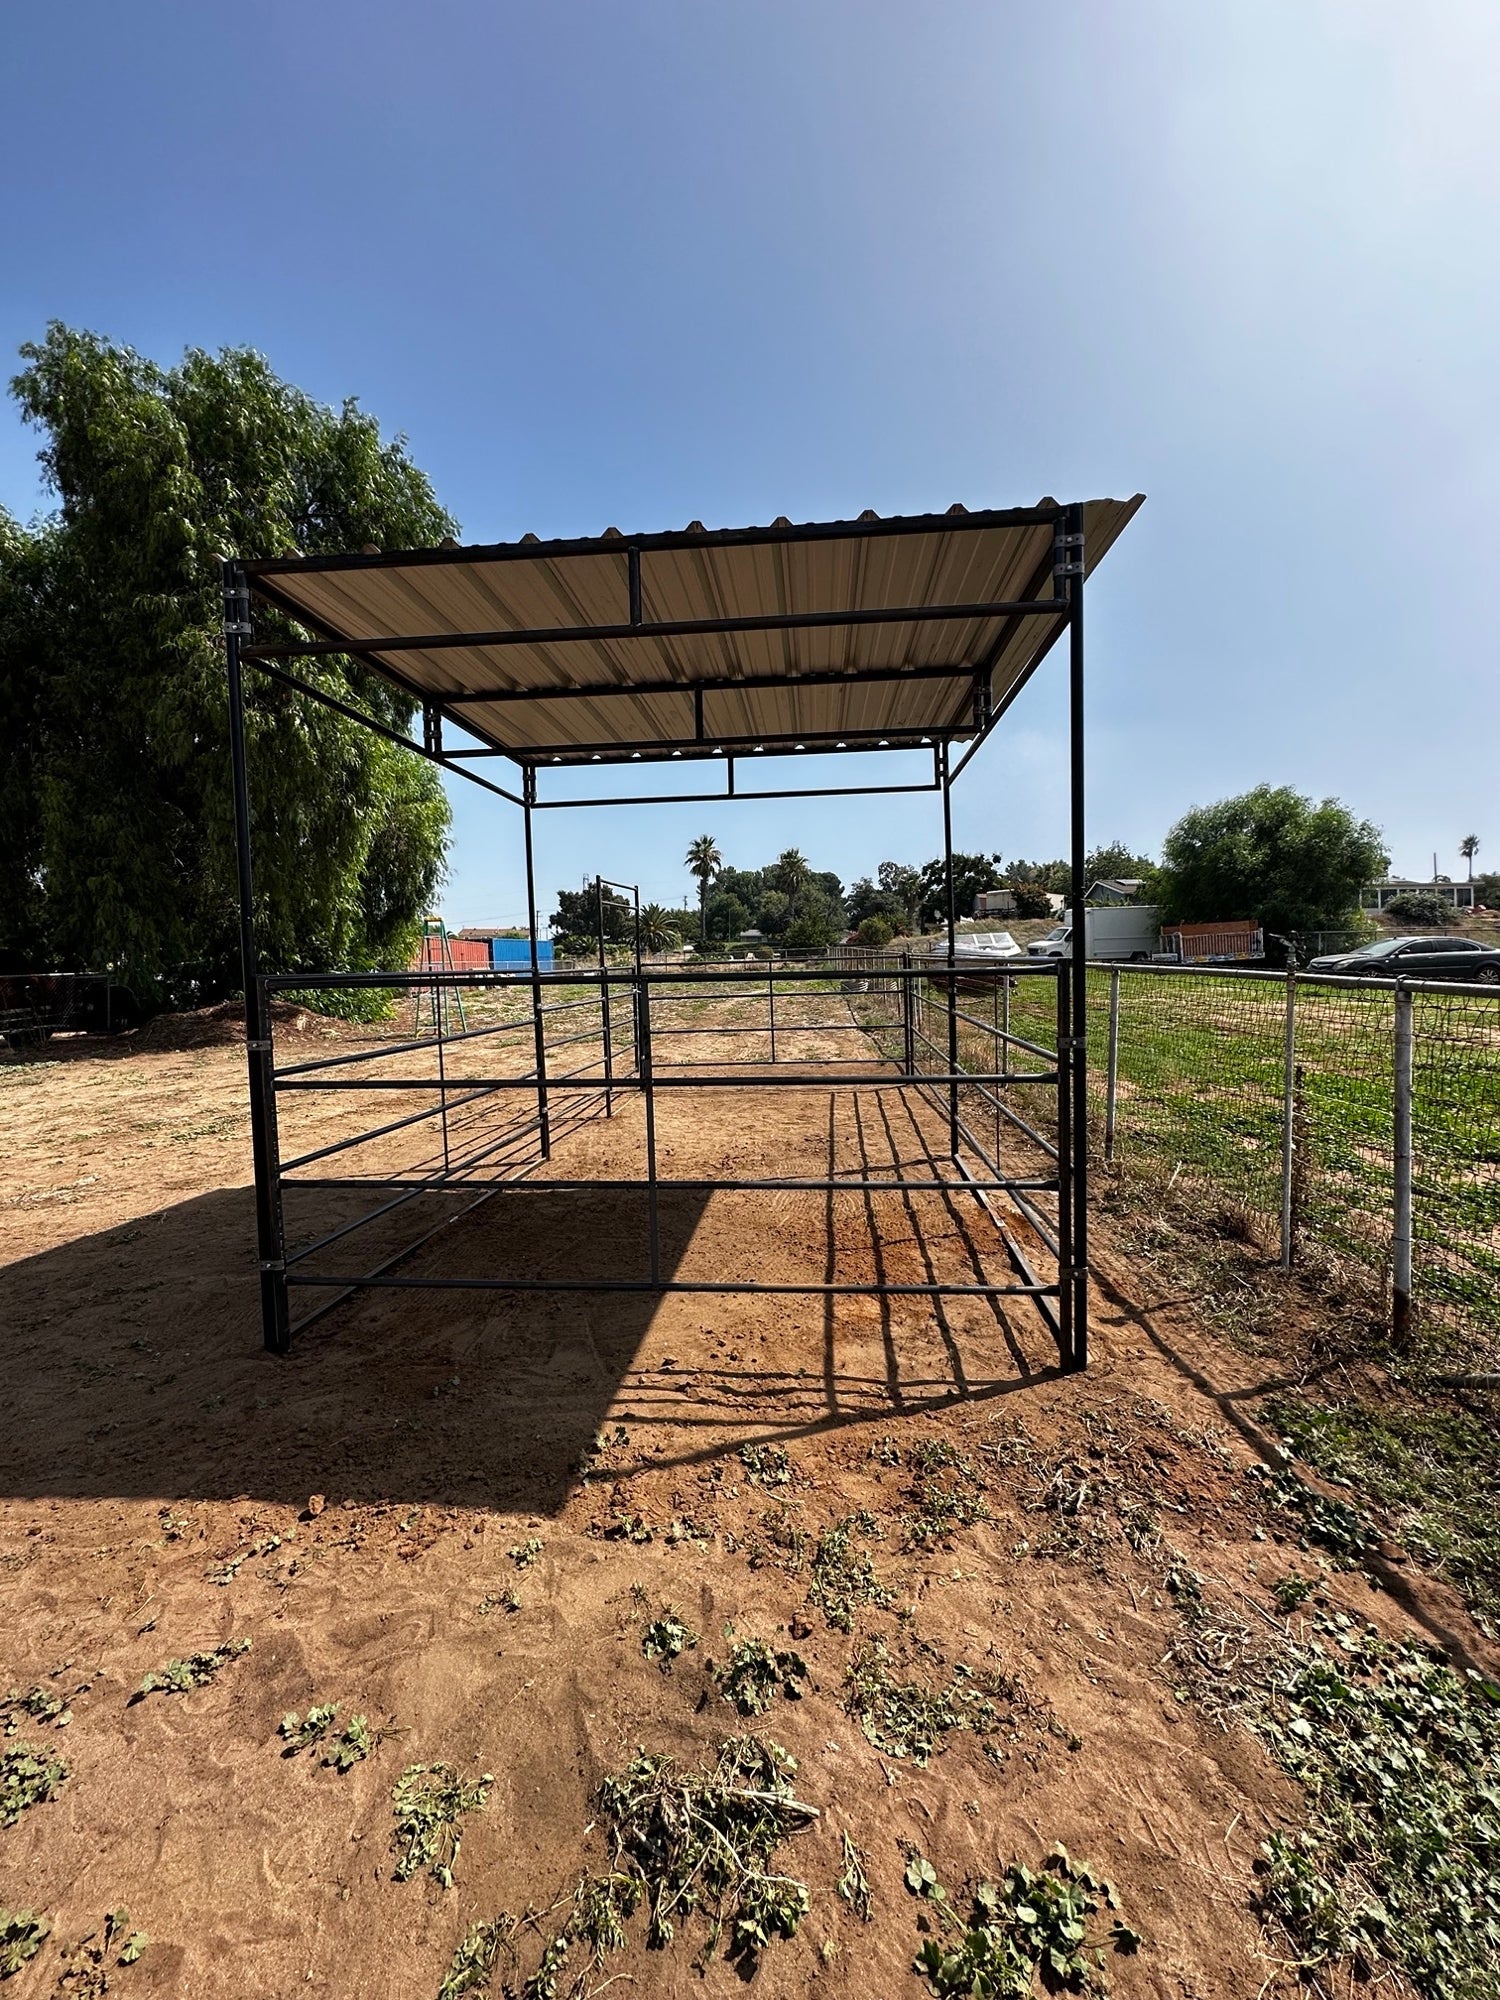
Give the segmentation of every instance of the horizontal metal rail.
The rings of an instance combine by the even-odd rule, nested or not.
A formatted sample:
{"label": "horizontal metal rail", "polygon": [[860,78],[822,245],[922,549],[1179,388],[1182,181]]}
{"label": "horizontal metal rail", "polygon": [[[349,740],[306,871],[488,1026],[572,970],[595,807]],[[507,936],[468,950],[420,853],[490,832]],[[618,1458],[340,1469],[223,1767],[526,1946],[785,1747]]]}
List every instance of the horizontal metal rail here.
{"label": "horizontal metal rail", "polygon": [[[963,1191],[959,1183],[941,1177],[925,1180],[886,1178],[845,1179],[836,1177],[717,1179],[658,1177],[654,1185],[661,1191],[692,1192],[946,1192]],[[381,1176],[378,1180],[354,1177],[306,1179],[286,1182],[285,1186],[324,1191],[355,1190],[371,1187],[407,1187],[413,1192],[445,1193],[452,1186],[478,1185],[468,1179],[440,1180],[425,1177],[409,1179]],[[643,1178],[555,1179],[547,1178],[524,1181],[502,1180],[493,1184],[537,1193],[610,1191],[647,1193],[650,1184]],[[1048,1192],[1056,1190],[1056,1177],[1003,1177],[975,1183],[965,1170],[967,1180],[992,1192]]]}
{"label": "horizontal metal rail", "polygon": [[[648,1081],[636,1074],[614,1078],[614,1087],[627,1091],[701,1089],[715,1086],[793,1090],[804,1087],[810,1079],[739,1073],[686,1077],[656,1071]],[[277,1088],[287,1091],[341,1092],[453,1089],[455,1080],[433,1078],[365,1078],[321,1080],[293,1078]],[[961,1069],[955,1072],[922,1072],[924,1080],[933,1083],[979,1085],[1004,1083],[1055,1084],[1056,1072],[976,1072]],[[535,1087],[536,1072],[505,1078],[462,1078],[456,1080],[476,1095],[492,1091]],[[875,1074],[839,1075],[839,1087],[899,1089],[909,1081],[899,1070],[893,1069]],[[567,1075],[555,1078],[548,1073],[548,1089],[571,1081]],[[675,1070],[697,1066],[681,1062]],[[804,1066],[817,1067],[816,1058]],[[824,1059],[831,1064],[844,1059]]]}
{"label": "horizontal metal rail", "polygon": [[1024,1284],[1007,1286],[949,1283],[860,1283],[736,1281],[561,1279],[515,1279],[429,1276],[410,1278],[371,1275],[286,1273],[288,1285],[381,1288],[618,1293],[750,1294],[794,1296],[894,1296],[1057,1297],[1060,1289],[1057,1284]]}

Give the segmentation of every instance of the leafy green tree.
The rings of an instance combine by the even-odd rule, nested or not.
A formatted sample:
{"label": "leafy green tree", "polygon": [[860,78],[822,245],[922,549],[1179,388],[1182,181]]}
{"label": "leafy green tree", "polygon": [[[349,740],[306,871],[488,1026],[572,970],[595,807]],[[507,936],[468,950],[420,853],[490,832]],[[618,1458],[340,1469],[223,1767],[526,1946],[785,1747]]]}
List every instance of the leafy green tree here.
{"label": "leafy green tree", "polygon": [[[970,855],[955,852],[952,858],[955,912],[959,920],[972,917],[980,891],[1001,886],[1000,855]],[[947,925],[946,881],[943,859],[939,857],[925,864],[920,873],[921,892],[919,913],[923,925]]]}
{"label": "leafy green tree", "polygon": [[1038,861],[1018,859],[1008,864],[1004,871],[1004,883],[1008,886],[1030,884],[1056,894],[1069,894],[1071,884],[1071,868],[1066,860]]}
{"label": "leafy green tree", "polygon": [[[557,906],[548,921],[554,933],[597,947],[600,931],[598,881],[595,877],[577,891],[561,889],[557,892]],[[616,891],[606,889],[604,905],[604,942],[609,943],[627,943],[631,940],[634,920],[634,904]]]}
{"label": "leafy green tree", "polygon": [[857,924],[855,932],[855,942],[865,949],[879,952],[889,945],[895,933],[889,919],[883,915],[873,914],[866,917]]}
{"label": "leafy green tree", "polygon": [[1028,919],[1046,917],[1052,914],[1052,906],[1048,890],[1039,883],[1022,881],[1012,885],[1016,916]]}
{"label": "leafy green tree", "polygon": [[720,891],[712,899],[706,908],[704,942],[725,942],[738,936],[751,922],[751,911],[737,894]]}
{"label": "leafy green tree", "polygon": [[1415,925],[1425,929],[1442,929],[1455,919],[1454,907],[1441,895],[1431,891],[1413,890],[1392,897],[1386,904],[1386,914],[1395,918],[1398,922]]}
{"label": "leafy green tree", "polygon": [[693,840],[688,848],[685,863],[687,870],[697,878],[699,888],[700,935],[706,923],[707,900],[710,883],[723,866],[723,856],[712,837],[706,834]]}
{"label": "leafy green tree", "polygon": [[894,919],[902,931],[915,931],[918,925],[922,888],[920,871],[908,865],[884,860],[878,866],[876,879],[880,891],[896,904],[899,914]]}
{"label": "leafy green tree", "polygon": [[1475,901],[1490,909],[1500,908],[1500,873],[1485,872],[1474,878],[1474,889]]}
{"label": "leafy green tree", "polygon": [[1336,799],[1315,802],[1289,787],[1259,786],[1245,794],[1187,812],[1166,836],[1162,864],[1149,883],[1146,899],[1160,904],[1167,922],[1255,918],[1272,938],[1311,930],[1344,928],[1357,914],[1360,890],[1385,872],[1390,860],[1380,832],[1371,822],[1358,820]]}
{"label": "leafy green tree", "polygon": [[45,889],[41,870],[42,816],[37,767],[40,726],[51,667],[37,613],[45,593],[45,573],[56,538],[45,532],[31,536],[0,508],[0,858],[0,950],[15,957],[16,969],[46,964],[50,956],[46,932]]}
{"label": "leafy green tree", "polygon": [[[44,341],[25,347],[13,389],[25,417],[45,434],[41,460],[60,509],[37,533],[0,535],[0,697],[6,723],[20,716],[16,798],[34,825],[19,885],[0,902],[1,942],[26,937],[54,963],[118,967],[137,985],[188,970],[205,998],[238,987],[237,912],[219,568],[223,554],[253,557],[435,544],[455,529],[424,476],[353,402],[331,411],[282,381],[251,350],[189,351],[169,370],[96,336],[53,324]],[[442,874],[449,813],[434,769],[253,670],[247,677],[259,936],[268,970],[366,968],[405,963]],[[415,704],[349,660],[308,664],[307,677],[394,727],[409,728]]]}
{"label": "leafy green tree", "polygon": [[1086,854],[1084,865],[1085,888],[1100,880],[1143,879],[1148,877],[1155,865],[1149,857],[1135,854],[1122,843],[1112,842],[1095,848]]}
{"label": "leafy green tree", "polygon": [[850,890],[847,899],[847,911],[850,921],[857,927],[867,920],[876,919],[887,923],[893,936],[896,926],[904,921],[905,911],[896,896],[879,887],[868,877],[857,878]]}

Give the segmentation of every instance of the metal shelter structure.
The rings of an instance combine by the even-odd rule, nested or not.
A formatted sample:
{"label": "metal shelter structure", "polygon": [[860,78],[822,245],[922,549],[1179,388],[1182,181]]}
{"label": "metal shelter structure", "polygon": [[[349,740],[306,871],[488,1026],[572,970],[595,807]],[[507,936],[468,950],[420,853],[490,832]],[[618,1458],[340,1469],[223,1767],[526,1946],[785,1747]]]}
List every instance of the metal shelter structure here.
{"label": "metal shelter structure", "polygon": [[[957,962],[950,791],[1055,643],[1068,635],[1071,894],[1076,936],[1084,933],[1084,581],[1143,502],[1131,499],[828,522],[594,538],[225,563],[225,627],[263,1332],[267,1348],[284,1353],[292,1340],[291,1289],[312,1284],[329,1295],[299,1326],[363,1287],[450,1284],[509,1290],[770,1290],[1030,1296],[1054,1330],[1065,1366],[1088,1358],[1084,984],[1063,961],[1025,971],[1058,980],[1057,1048],[1021,1041],[999,1025],[1008,977]],[[589,974],[542,972],[536,950],[535,814],[581,807],[929,792],[942,802],[948,951],[934,966],[888,965],[878,985],[900,1003],[894,1018],[855,1026],[884,1057],[839,1070],[850,1089],[907,1084],[946,1115],[953,1174],[855,1185],[969,1190],[998,1223],[991,1195],[1006,1197],[1056,1260],[1056,1282],[1038,1279],[1013,1234],[1000,1232],[1019,1283],[718,1284],[667,1277],[657,1233],[662,1188],[849,1188],[847,1179],[664,1181],[658,1172],[652,1116],[658,1090],[799,1083],[775,1074],[777,982],[816,976],[788,972],[769,979],[771,1072],[691,1077],[653,1057],[653,1011],[671,1003],[682,974],[600,966]],[[440,1006],[436,1078],[350,1075],[376,1058],[349,1055],[276,1066],[271,1001],[279,987],[404,986],[402,973],[280,977],[261,971],[256,936],[244,674],[246,664],[521,809],[532,953],[527,974],[420,974],[422,980],[528,992],[534,1065],[522,1075],[448,1077]],[[422,1194],[476,1192],[471,1208],[517,1180],[517,1126],[453,1144],[449,1115],[522,1089],[535,1098],[533,1166],[552,1157],[558,1095],[611,1112],[621,1091],[637,1092],[644,1108],[650,1241],[645,1275],[620,1280],[402,1274],[398,1267],[437,1232],[431,1228],[371,1269],[332,1272],[303,1268],[308,1255],[349,1239],[371,1216],[345,1224],[289,1256],[283,1205],[288,1188],[378,1189],[381,1216]],[[287,1161],[278,1142],[277,1101],[286,1091],[385,1089],[438,1095],[427,1108]],[[930,755],[931,778],[899,783],[744,786],[744,767],[766,758],[903,750]],[[563,796],[546,782],[557,768],[697,762],[723,775],[719,790]],[[441,1119],[442,1155],[420,1173],[306,1178],[326,1158],[435,1117]],[[298,669],[321,660],[351,664],[402,690],[422,712],[421,741],[380,721]],[[1056,1087],[1055,1144],[1005,1098],[1015,1085]],[[1045,1172],[1005,1172],[998,1155],[1002,1115],[1052,1164]],[[547,1016],[588,1003],[601,1026],[548,1045]],[[592,1038],[602,1049],[579,1073],[549,1070],[549,1049]],[[975,1094],[996,1113],[994,1152],[979,1141],[965,1107]],[[959,1005],[968,981],[991,980],[991,1019]],[[989,1065],[960,1061],[966,1033],[994,1035]],[[731,967],[691,977],[740,989],[766,976]],[[946,1049],[929,1035],[934,999],[946,1020]],[[616,1059],[616,1021],[630,1021],[628,1059]],[[1016,1047],[1049,1066],[1024,1073],[1012,1067]],[[561,985],[587,988],[584,1001],[547,997]],[[508,785],[487,774],[500,763],[517,773]],[[505,1032],[477,1027],[445,1043]]]}

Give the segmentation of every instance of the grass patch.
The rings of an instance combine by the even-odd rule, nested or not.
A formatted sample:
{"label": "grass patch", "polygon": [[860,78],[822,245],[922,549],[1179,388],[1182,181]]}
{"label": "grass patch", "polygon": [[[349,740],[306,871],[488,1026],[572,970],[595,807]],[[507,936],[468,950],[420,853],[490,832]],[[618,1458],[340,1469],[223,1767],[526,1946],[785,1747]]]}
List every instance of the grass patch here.
{"label": "grass patch", "polygon": [[855,1611],[866,1606],[888,1608],[895,1600],[895,1592],[879,1580],[868,1555],[854,1546],[855,1535],[878,1539],[881,1533],[877,1520],[866,1510],[839,1520],[820,1537],[813,1553],[808,1601],[821,1610],[830,1627],[848,1633],[852,1631]]}
{"label": "grass patch", "polygon": [[1356,1400],[1322,1406],[1294,1396],[1266,1402],[1263,1411],[1300,1457],[1328,1479],[1351,1484],[1389,1516],[1393,1531],[1420,1560],[1453,1583],[1488,1637],[1500,1636],[1500,1437],[1493,1424],[1469,1413],[1452,1409],[1408,1408],[1389,1401],[1378,1408]]}
{"label": "grass patch", "polygon": [[1419,1645],[1386,1643],[1340,1614],[1314,1621],[1319,1637],[1296,1653],[1273,1706],[1255,1724],[1279,1762],[1306,1787],[1312,1804],[1311,1823],[1301,1835],[1271,1837],[1262,1864],[1261,1907],[1284,1927],[1310,1980],[1349,1956],[1362,1976],[1395,1967],[1426,2000],[1496,2000],[1500,1993],[1500,1686],[1470,1672],[1459,1672]]}
{"label": "grass patch", "polygon": [[942,2000],[975,1995],[1030,1996],[1039,1974],[1046,1989],[1108,1993],[1106,1947],[1130,1955],[1140,1947],[1140,1936],[1117,1918],[1104,1931],[1101,1913],[1119,1909],[1116,1891],[1085,1862],[1074,1863],[1059,1842],[1036,1873],[1020,1862],[1012,1864],[999,1885],[983,1881],[972,1891],[967,1919],[959,1916],[931,1863],[917,1852],[912,1855],[905,1874],[907,1887],[926,1907],[918,1926],[931,1932],[919,1948],[913,1968]]}
{"label": "grass patch", "polygon": [[800,1700],[809,1671],[801,1655],[794,1651],[773,1649],[768,1642],[754,1637],[738,1641],[723,1664],[708,1663],[710,1676],[722,1697],[734,1703],[739,1713],[746,1717],[767,1712],[778,1692],[789,1700]]}
{"label": "grass patch", "polygon": [[[793,1936],[810,1906],[807,1884],[772,1867],[782,1844],[820,1816],[791,1789],[796,1762],[776,1744],[745,1735],[721,1743],[709,1768],[683,1770],[671,1757],[641,1753],[625,1770],[604,1780],[594,1802],[611,1847],[605,1870],[582,1875],[570,1898],[541,1915],[500,1913],[491,1923],[472,1925],[456,1949],[439,2000],[488,1992],[503,1960],[506,1975],[502,1990],[533,2000],[557,2000],[596,1991],[591,1975],[627,1943],[629,1923],[644,1905],[648,1948],[666,1949],[687,1920],[698,1915],[707,1927],[694,1963],[702,1971],[720,1949],[747,1979],[772,1941]],[[521,1979],[519,1943],[524,1933],[540,1941],[540,1954],[528,1977]],[[553,1928],[545,1923],[561,1906],[567,1912]]]}
{"label": "grass patch", "polygon": [[464,1782],[449,1766],[413,1764],[404,1771],[391,1792],[396,1824],[391,1841],[398,1853],[394,1879],[404,1882],[425,1868],[444,1887],[451,1887],[462,1838],[462,1821],[469,1813],[483,1810],[493,1778],[488,1772],[473,1782]]}
{"label": "grass patch", "polygon": [[60,1759],[50,1757],[22,1740],[0,1754],[0,1828],[15,1825],[23,1812],[53,1798],[69,1777],[69,1767]]}
{"label": "grass patch", "polygon": [[181,1659],[173,1659],[160,1669],[147,1674],[131,1699],[131,1703],[138,1702],[154,1692],[171,1693],[185,1692],[211,1682],[222,1668],[251,1649],[250,1639],[237,1639],[213,1649],[198,1652]]}

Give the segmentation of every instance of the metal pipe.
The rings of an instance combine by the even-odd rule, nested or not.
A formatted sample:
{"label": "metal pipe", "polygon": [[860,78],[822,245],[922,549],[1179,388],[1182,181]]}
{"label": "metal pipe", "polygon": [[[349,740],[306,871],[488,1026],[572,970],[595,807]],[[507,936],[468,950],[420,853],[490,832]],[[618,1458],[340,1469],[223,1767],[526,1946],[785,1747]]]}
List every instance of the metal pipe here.
{"label": "metal pipe", "polygon": [[1286,986],[1283,1046],[1282,1167],[1280,1225],[1280,1268],[1290,1272],[1294,1261],[1293,1199],[1295,1182],[1296,1114],[1296,1031],[1297,973],[1294,955],[1289,958],[1285,976]]}
{"label": "metal pipe", "polygon": [[1410,1336],[1412,1297],[1413,1088],[1413,1012],[1411,991],[1398,984],[1395,999],[1394,1074],[1394,1193],[1392,1335],[1397,1346],[1405,1346]]}
{"label": "metal pipe", "polygon": [[[608,980],[605,941],[605,879],[596,876],[598,903],[598,967],[600,982],[600,1007],[604,1054],[606,1117],[613,1116],[613,1075],[610,985]],[[639,553],[632,551],[632,600],[635,604],[639,586]]]}
{"label": "metal pipe", "polygon": [[1111,966],[1110,981],[1105,1138],[1105,1161],[1110,1164],[1114,1161],[1116,1131],[1120,1006],[1120,972],[1118,966]]}
{"label": "metal pipe", "polygon": [[654,1081],[651,1042],[650,983],[638,970],[635,1004],[637,1031],[638,1064],[644,1100],[644,1114],[648,1201],[649,1261],[650,1282],[655,1286],[660,1277],[659,1203],[655,1126]]}
{"label": "metal pipe", "polygon": [[523,827],[530,955],[538,1118],[542,1158],[550,1158],[550,1122],[546,1068],[545,1025],[542,1015],[539,949],[539,916],[536,899],[532,810],[535,788],[535,773],[529,770],[524,775]]}
{"label": "metal pipe", "polygon": [[242,971],[263,1343],[268,1351],[284,1355],[290,1346],[289,1315],[285,1275],[285,1244],[278,1171],[274,1068],[269,1004],[260,982],[255,932],[251,812],[248,788],[241,641],[251,635],[247,590],[242,570],[227,560],[222,566],[228,709]]}
{"label": "metal pipe", "polygon": [[1075,1365],[1077,1352],[1074,1318],[1077,1298],[1071,1281],[1074,1257],[1073,1210],[1074,1187],[1071,1124],[1072,1103],[1066,1080],[1066,1052],[1071,1020],[1069,998],[1070,960],[1060,958],[1057,963],[1056,1018],[1059,1072],[1056,1155],[1059,1167],[1057,1248],[1060,1332],[1069,1366]]}
{"label": "metal pipe", "polygon": [[[948,775],[949,762],[946,743],[941,752],[940,769],[942,781],[944,885],[948,954],[947,1002],[948,1022],[948,1068],[951,1076],[958,1072],[957,980],[955,968],[956,946],[956,910],[953,871],[951,788]],[[951,1082],[949,1089],[950,1152],[956,1158],[958,1146],[958,1086]]]}
{"label": "metal pipe", "polygon": [[1076,503],[1068,507],[1066,535],[1058,536],[1069,609],[1069,681],[1071,896],[1073,916],[1070,1045],[1063,1092],[1070,1096],[1073,1183],[1071,1281],[1073,1290],[1072,1361],[1080,1370],[1088,1365],[1088,1251],[1087,984],[1085,771],[1084,586],[1086,559],[1082,506]]}

